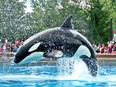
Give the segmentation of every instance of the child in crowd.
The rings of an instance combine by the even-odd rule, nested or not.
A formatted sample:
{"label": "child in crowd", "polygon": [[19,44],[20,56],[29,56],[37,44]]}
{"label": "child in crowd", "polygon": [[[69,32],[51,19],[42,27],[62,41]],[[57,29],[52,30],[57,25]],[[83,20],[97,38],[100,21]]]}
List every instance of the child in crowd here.
{"label": "child in crowd", "polygon": [[113,49],[113,44],[111,40],[108,44],[108,53],[112,53]]}

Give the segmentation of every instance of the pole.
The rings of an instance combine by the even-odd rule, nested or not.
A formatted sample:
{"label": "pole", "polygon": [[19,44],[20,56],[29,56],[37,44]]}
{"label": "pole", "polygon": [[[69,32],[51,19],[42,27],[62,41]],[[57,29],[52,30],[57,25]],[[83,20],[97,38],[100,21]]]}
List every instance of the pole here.
{"label": "pole", "polygon": [[110,20],[110,41],[114,40],[113,39],[113,34],[112,23],[112,17]]}

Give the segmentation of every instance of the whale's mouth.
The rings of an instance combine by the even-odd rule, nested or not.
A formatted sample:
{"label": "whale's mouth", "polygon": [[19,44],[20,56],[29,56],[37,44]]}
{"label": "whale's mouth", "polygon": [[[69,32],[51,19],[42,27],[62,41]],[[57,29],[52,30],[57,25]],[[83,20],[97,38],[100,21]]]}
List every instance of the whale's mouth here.
{"label": "whale's mouth", "polygon": [[23,54],[16,53],[15,56],[14,63],[20,63],[24,58],[25,60],[25,58],[27,55],[25,53]]}
{"label": "whale's mouth", "polygon": [[24,64],[32,62],[42,60],[40,59],[44,59],[43,54],[45,52],[35,52],[31,53],[31,54],[27,56],[23,59],[19,61],[18,61],[16,57],[14,62],[20,64]]}

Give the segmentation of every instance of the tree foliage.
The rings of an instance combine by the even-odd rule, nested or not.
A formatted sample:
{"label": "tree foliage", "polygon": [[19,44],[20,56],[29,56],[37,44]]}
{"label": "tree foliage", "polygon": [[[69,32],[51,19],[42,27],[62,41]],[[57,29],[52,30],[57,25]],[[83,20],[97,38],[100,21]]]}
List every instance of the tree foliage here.
{"label": "tree foliage", "polygon": [[110,14],[109,9],[111,8],[107,7],[111,5],[107,5],[110,3],[105,1],[107,0],[90,0],[90,7],[91,8],[87,9],[86,8],[87,16],[89,20],[90,25],[92,28],[93,35],[91,36],[94,38],[92,38],[95,43],[106,43],[109,39],[109,20]]}
{"label": "tree foliage", "polygon": [[[56,0],[39,0],[37,4],[37,1],[35,5],[33,2],[34,6],[34,16],[33,16],[35,21],[37,21],[39,22],[36,24],[40,24],[42,25],[39,25],[40,28],[35,24],[36,28],[37,28],[40,30],[41,27],[42,31],[44,29],[61,25],[62,22],[68,15],[73,14],[73,23],[75,28],[79,31],[83,31],[87,37],[88,37],[91,42],[96,43],[107,43],[108,40],[109,42],[109,36],[110,32],[109,25],[109,21],[111,17],[111,15],[115,18],[116,16],[114,16],[115,14],[113,12],[115,8],[115,7],[110,0],[91,0],[87,1],[85,7],[81,7],[81,1],[79,0],[76,1],[72,0],[72,3],[69,3],[69,0],[60,0],[59,2]],[[57,9],[56,7],[58,6],[62,8]],[[113,26],[115,23],[114,18],[113,22]],[[39,23],[40,21],[37,20],[41,20],[42,23]],[[87,5],[88,3],[88,7]]]}
{"label": "tree foliage", "polygon": [[30,35],[28,35],[28,31],[32,31],[30,30],[31,26],[30,25],[31,21],[29,19],[30,16],[26,14],[25,15],[24,7],[24,3],[22,2],[17,1],[19,0],[0,0],[0,34],[1,40],[3,37],[7,37],[10,41],[12,41],[16,38],[18,37],[19,38],[27,38],[25,37]]}
{"label": "tree foliage", "polygon": [[25,39],[33,35],[34,34],[49,28],[54,27],[60,26],[66,17],[71,14],[73,15],[73,20],[74,28],[78,30],[78,31],[82,33],[89,38],[90,41],[94,43],[106,43],[109,39],[109,21],[111,17],[113,20],[113,29],[116,29],[116,1],[114,0],[71,0],[31,0],[31,5],[33,8],[33,12],[31,13],[26,13],[26,15],[24,10],[25,6],[25,0],[22,2],[21,2],[14,0],[0,0],[0,37],[8,37],[9,40],[13,40],[17,37],[23,39]]}
{"label": "tree foliage", "polygon": [[41,0],[34,2],[35,0],[33,1],[34,13],[32,14],[33,16],[33,18],[35,22],[34,26],[34,30],[36,27],[36,30],[40,31],[41,30],[47,29],[47,28],[60,26],[64,20],[67,16],[72,14],[73,16],[73,20],[74,28],[78,30],[79,31],[86,32],[84,31],[89,31],[88,23],[89,23],[87,19],[86,21],[86,16],[84,12],[83,8],[80,7],[80,2],[77,2],[69,3],[69,0],[62,0],[64,1],[60,0],[59,1],[57,0]]}

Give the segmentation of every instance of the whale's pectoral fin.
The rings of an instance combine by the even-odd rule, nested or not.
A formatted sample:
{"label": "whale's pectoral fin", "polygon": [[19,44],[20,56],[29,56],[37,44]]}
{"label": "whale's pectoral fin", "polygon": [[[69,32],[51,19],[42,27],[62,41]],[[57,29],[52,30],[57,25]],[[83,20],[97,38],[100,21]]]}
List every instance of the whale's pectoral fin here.
{"label": "whale's pectoral fin", "polygon": [[54,58],[59,58],[63,56],[63,52],[59,50],[51,50],[53,51],[45,52],[44,55],[45,57]]}
{"label": "whale's pectoral fin", "polygon": [[96,60],[93,58],[89,58],[88,56],[84,55],[80,56],[80,58],[84,61],[88,68],[89,73],[93,76],[96,77],[97,75],[97,70],[98,68]]}

